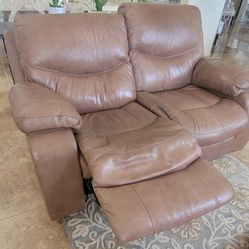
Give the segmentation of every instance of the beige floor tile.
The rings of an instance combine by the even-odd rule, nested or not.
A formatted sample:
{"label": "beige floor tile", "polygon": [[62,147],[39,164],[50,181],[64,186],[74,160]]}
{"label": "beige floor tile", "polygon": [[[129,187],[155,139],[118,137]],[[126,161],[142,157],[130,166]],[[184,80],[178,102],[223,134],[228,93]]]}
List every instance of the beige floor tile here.
{"label": "beige floor tile", "polygon": [[16,131],[17,129],[17,128],[12,118],[8,117],[6,118],[0,118],[0,134],[3,133],[4,133],[12,131]]}
{"label": "beige floor tile", "polygon": [[41,192],[40,187],[36,178],[33,165],[31,161],[26,163],[25,160],[21,163],[16,165],[16,169],[12,166],[1,169],[0,180],[0,220],[13,216],[38,207],[44,206]]}
{"label": "beige floor tile", "polygon": [[[6,218],[10,216],[16,215],[25,211],[33,209],[44,205],[41,192],[36,176],[35,171],[32,160],[27,143],[26,138],[20,131],[15,130],[11,131],[5,132],[0,132],[0,152],[1,150],[0,165],[0,220]],[[2,120],[0,117],[0,124]]]}
{"label": "beige floor tile", "polygon": [[26,136],[19,131],[18,130],[14,130],[12,131],[4,132],[0,133],[0,142],[1,140],[0,147],[1,154],[0,159],[0,168],[1,172],[6,169],[5,173],[10,172],[11,174],[13,170],[20,170],[17,168],[24,163],[26,163],[32,161],[26,138]]}
{"label": "beige floor tile", "polygon": [[12,118],[11,117],[11,113],[10,109],[8,96],[8,92],[1,92],[1,89],[0,91],[0,133],[6,132],[14,130],[17,130],[17,128]]}
{"label": "beige floor tile", "polygon": [[3,91],[5,92],[0,91],[0,113],[4,112],[3,113],[7,116],[10,116],[9,100],[8,98],[9,92],[7,91]]}
{"label": "beige floor tile", "polygon": [[54,221],[50,221],[46,211],[44,208],[39,208],[30,212],[20,215],[4,220],[0,221],[0,248],[3,249],[69,249],[70,247],[65,234],[64,230],[63,225],[58,223]]}

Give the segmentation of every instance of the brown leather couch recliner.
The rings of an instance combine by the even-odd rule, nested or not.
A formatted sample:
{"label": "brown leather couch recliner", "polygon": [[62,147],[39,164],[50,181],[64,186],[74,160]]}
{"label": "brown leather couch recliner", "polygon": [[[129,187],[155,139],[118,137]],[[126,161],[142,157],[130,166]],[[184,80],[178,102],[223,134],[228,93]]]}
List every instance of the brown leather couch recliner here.
{"label": "brown leather couch recliner", "polygon": [[169,115],[177,121],[196,138],[202,149],[202,155],[208,159],[214,159],[229,152],[239,150],[245,145],[249,138],[248,114],[249,86],[249,67],[230,64],[215,58],[203,57],[203,44],[200,11],[192,6],[181,6],[133,5],[125,4],[118,9],[125,17],[129,37],[131,61],[133,68],[138,91],[137,98],[139,103],[150,109],[157,107],[154,111],[159,116]]}
{"label": "brown leather couch recliner", "polygon": [[[120,8],[121,13],[111,14],[100,14],[30,15],[16,17],[13,31],[5,33],[5,40],[15,84],[10,93],[10,100],[13,117],[17,125],[27,136],[48,210],[52,219],[58,219],[80,210],[84,207],[83,179],[92,178],[94,191],[119,241],[124,242],[176,226],[212,210],[222,205],[233,198],[234,192],[229,182],[201,156],[201,149],[198,144],[203,141],[176,116],[180,111],[171,103],[175,110],[169,109],[167,100],[171,95],[162,101],[157,95],[161,94],[172,93],[173,99],[179,94],[171,90],[167,92],[163,90],[180,88],[190,83],[194,67],[202,56],[202,41],[199,12],[195,7],[180,6],[124,4]],[[245,134],[248,123],[248,115],[235,101],[223,99],[231,104],[231,110],[225,111],[218,107],[226,122],[222,123],[224,131],[209,128],[205,138],[212,142],[227,140],[225,134]],[[196,105],[200,108],[200,96],[215,96],[210,93],[193,86],[187,86],[182,91],[182,95],[189,93],[185,99],[181,97],[184,107],[189,100],[192,107]],[[182,55],[193,43],[198,47],[185,57],[175,59],[174,54]],[[211,101],[219,96],[206,100],[206,109],[212,108]],[[209,121],[210,112],[200,114]],[[144,52],[136,51],[139,44],[144,48]],[[236,123],[236,133],[231,125]],[[240,103],[244,103],[244,98],[240,96]],[[231,151],[237,147],[230,147]]]}

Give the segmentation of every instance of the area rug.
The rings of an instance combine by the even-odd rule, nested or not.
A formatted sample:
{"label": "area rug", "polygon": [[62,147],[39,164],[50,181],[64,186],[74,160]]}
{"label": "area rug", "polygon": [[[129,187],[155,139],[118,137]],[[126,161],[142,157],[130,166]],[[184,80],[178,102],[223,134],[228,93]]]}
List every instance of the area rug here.
{"label": "area rug", "polygon": [[95,198],[92,196],[88,199],[85,210],[79,213],[73,214],[64,221],[68,238],[73,249],[249,249],[249,168],[232,155],[227,155],[217,160],[213,161],[213,165],[232,183],[236,192],[235,199],[220,208],[201,217],[195,219],[190,222],[170,230],[156,234],[152,236],[148,236],[131,242],[123,246],[119,246],[116,241],[113,233],[101,209],[96,202]]}

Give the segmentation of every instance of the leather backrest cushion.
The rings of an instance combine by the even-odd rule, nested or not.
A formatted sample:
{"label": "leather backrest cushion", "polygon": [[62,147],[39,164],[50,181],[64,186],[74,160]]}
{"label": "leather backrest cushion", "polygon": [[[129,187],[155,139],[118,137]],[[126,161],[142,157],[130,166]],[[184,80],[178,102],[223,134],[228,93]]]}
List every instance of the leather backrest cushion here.
{"label": "leather backrest cushion", "polygon": [[15,36],[19,53],[20,53],[21,63],[24,69],[26,80],[37,82],[51,89],[61,95],[72,103],[80,113],[84,113],[119,107],[135,99],[135,84],[131,66],[129,62],[127,33],[123,16],[119,14],[89,13],[83,13],[81,14],[49,15],[18,15],[15,20]]}
{"label": "leather backrest cushion", "polygon": [[203,43],[200,12],[197,7],[186,5],[147,4],[136,4],[124,3],[119,8],[119,12],[125,16],[126,23],[130,45],[130,53],[138,91],[144,91],[153,92],[180,88],[190,83],[193,68],[196,63],[203,55]]}

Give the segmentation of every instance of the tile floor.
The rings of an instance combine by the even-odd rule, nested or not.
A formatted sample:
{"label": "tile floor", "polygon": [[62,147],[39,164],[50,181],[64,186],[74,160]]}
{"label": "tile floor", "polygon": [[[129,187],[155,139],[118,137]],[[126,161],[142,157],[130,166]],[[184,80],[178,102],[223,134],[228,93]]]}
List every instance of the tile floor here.
{"label": "tile floor", "polygon": [[[0,39],[0,141],[0,211],[0,249],[63,249],[70,248],[64,230],[63,225],[50,220],[46,211],[39,185],[36,178],[32,161],[27,144],[25,136],[16,127],[10,116],[10,110],[8,100],[8,92],[13,83],[11,79],[6,56],[4,52],[2,41]],[[227,50],[226,53],[217,55],[225,59],[233,62],[237,61],[243,64],[249,64],[249,53]],[[236,156],[241,158],[244,162],[249,162],[249,143],[243,151],[235,153]]]}

